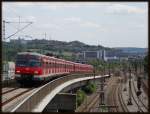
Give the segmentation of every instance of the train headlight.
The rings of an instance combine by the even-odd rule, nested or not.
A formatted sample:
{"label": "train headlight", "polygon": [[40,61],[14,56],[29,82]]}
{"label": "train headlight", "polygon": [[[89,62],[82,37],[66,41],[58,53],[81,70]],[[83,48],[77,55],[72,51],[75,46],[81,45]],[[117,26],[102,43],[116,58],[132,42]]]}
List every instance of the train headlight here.
{"label": "train headlight", "polygon": [[20,73],[20,71],[18,70],[15,72]]}
{"label": "train headlight", "polygon": [[38,71],[34,71],[35,74],[38,74]]}

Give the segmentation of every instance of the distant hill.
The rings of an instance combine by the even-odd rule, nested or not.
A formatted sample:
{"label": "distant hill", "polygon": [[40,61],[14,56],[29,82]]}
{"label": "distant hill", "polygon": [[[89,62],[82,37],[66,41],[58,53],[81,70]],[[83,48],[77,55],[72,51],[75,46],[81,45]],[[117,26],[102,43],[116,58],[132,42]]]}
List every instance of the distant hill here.
{"label": "distant hill", "polygon": [[147,48],[143,48],[131,47],[116,47],[118,48],[114,48],[117,49],[122,50],[122,52],[127,53],[145,53],[149,50]]}
{"label": "distant hill", "polygon": [[52,51],[63,51],[72,52],[76,53],[86,51],[92,51],[90,50],[94,51],[102,49],[110,49],[106,47],[104,47],[99,45],[99,46],[88,45],[78,41],[64,42],[64,41],[48,40],[39,40],[35,39],[37,40],[32,40],[27,43],[29,46],[29,48],[37,48],[44,49]]}
{"label": "distant hill", "polygon": [[74,41],[68,42],[53,40],[38,39],[30,40],[19,39],[15,40],[11,40],[10,42],[3,42],[3,49],[6,51],[2,53],[4,54],[2,55],[7,55],[7,58],[4,59],[13,60],[15,59],[15,55],[19,52],[28,51],[32,51],[44,54],[49,53],[51,53],[55,55],[59,55],[63,57],[64,56],[68,57],[73,55],[77,53],[80,53],[84,51],[95,51],[103,49],[108,50],[110,50],[111,49],[100,45],[96,46],[97,45],[88,45],[79,41]]}
{"label": "distant hill", "polygon": [[83,43],[79,41],[73,41],[69,42],[53,40],[38,39],[30,40],[19,39],[17,40],[12,40],[9,42],[2,42],[2,47],[4,51],[3,52],[2,55],[7,55],[7,58],[4,59],[9,60],[15,60],[15,55],[19,52],[28,51],[32,51],[37,52],[43,54],[50,53],[55,55],[59,55],[59,56],[69,60],[73,60],[74,59],[76,54],[81,53],[84,51],[97,51],[102,49],[106,50],[107,53],[105,54],[108,56],[126,56],[134,54],[135,55],[140,55],[147,52],[147,49],[145,48],[129,48],[131,47],[126,48],[122,47],[116,48],[110,48],[99,45],[90,45]]}

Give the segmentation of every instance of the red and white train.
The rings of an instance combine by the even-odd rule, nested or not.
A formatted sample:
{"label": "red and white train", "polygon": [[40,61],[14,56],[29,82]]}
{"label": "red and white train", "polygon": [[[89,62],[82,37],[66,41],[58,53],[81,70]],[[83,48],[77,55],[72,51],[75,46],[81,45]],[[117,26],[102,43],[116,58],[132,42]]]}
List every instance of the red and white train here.
{"label": "red and white train", "polygon": [[15,75],[15,79],[18,81],[23,81],[27,80],[38,81],[36,80],[42,81],[50,79],[53,77],[60,76],[64,74],[75,73],[92,73],[93,71],[93,66],[91,65],[77,63],[56,58],[40,54],[31,52],[20,52],[22,53],[18,53],[16,58]]}

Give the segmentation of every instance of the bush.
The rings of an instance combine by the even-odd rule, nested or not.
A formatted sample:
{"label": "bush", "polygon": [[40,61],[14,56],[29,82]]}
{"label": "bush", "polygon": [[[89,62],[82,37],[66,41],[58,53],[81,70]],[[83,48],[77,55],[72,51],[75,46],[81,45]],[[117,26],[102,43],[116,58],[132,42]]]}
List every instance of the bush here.
{"label": "bush", "polygon": [[83,92],[81,89],[77,91],[77,106],[80,106],[82,102],[83,102],[86,97],[85,92],[84,94],[84,90]]}
{"label": "bush", "polygon": [[88,94],[90,94],[96,91],[96,85],[92,83],[88,82],[88,84],[82,89]]}

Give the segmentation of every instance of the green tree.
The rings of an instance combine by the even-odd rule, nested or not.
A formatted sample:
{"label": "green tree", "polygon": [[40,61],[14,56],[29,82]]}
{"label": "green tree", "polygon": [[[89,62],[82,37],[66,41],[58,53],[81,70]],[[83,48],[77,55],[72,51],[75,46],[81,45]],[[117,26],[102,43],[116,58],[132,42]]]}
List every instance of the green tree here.
{"label": "green tree", "polygon": [[84,88],[83,86],[83,91],[85,91],[85,93],[90,94],[96,91],[96,85],[94,83],[88,82],[86,86]]}
{"label": "green tree", "polygon": [[80,89],[77,91],[77,106],[80,106],[82,102],[83,102],[86,97],[86,95],[84,91]]}

